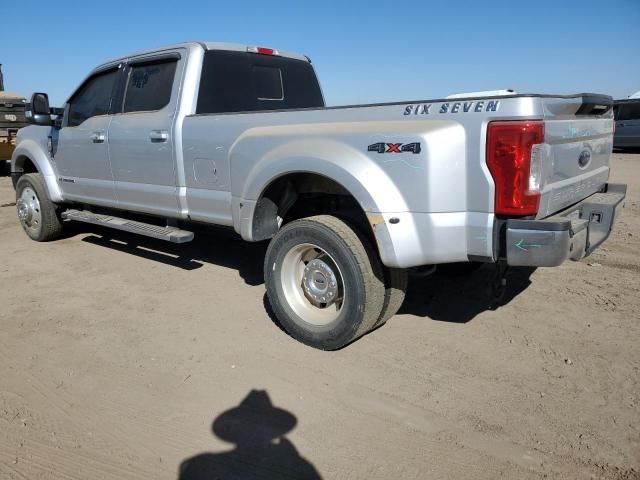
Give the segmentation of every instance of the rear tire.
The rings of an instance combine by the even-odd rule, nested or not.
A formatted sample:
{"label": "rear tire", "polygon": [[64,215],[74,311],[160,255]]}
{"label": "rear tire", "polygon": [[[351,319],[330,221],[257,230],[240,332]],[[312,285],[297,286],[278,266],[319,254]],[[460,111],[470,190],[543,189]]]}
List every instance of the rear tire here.
{"label": "rear tire", "polygon": [[385,296],[384,303],[380,317],[375,325],[377,327],[384,324],[398,312],[405,300],[408,283],[408,272],[406,269],[390,268],[384,267],[385,273]]}
{"label": "rear tire", "polygon": [[18,213],[18,217],[24,230],[31,239],[37,241],[41,242],[53,240],[59,238],[62,232],[63,225],[60,216],[59,207],[52,202],[49,197],[44,180],[40,174],[34,173],[22,175],[19,179],[16,186],[16,206]]}
{"label": "rear tire", "polygon": [[264,271],[268,298],[276,317],[283,328],[294,338],[312,347],[325,350],[333,350],[343,347],[372,329],[380,317],[385,300],[385,288],[382,266],[376,252],[359,238],[354,229],[338,218],[327,215],[320,215],[290,222],[281,229],[270,242],[265,258]]}

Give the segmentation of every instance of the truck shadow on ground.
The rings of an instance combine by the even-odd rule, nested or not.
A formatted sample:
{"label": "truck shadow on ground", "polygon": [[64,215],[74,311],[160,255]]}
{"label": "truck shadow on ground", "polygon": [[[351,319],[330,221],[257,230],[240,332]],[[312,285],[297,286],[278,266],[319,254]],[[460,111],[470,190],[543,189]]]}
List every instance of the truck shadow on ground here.
{"label": "truck shadow on ground", "polygon": [[321,477],[314,466],[300,454],[294,445],[285,435],[296,427],[297,419],[291,412],[274,406],[267,392],[259,390],[251,390],[239,405],[218,415],[212,425],[212,433],[219,438],[235,445],[234,449],[222,452],[206,452],[184,460],[179,468],[178,480],[245,479],[270,479],[277,478],[319,480]]}
{"label": "truck shadow on ground", "polygon": [[85,242],[119,251],[186,270],[193,270],[201,267],[207,263],[237,270],[246,284],[254,286],[263,284],[263,262],[267,246],[267,242],[252,243],[244,241],[230,229],[218,228],[197,232],[193,241],[186,244],[176,244],[98,226],[69,222],[65,227],[64,233],[66,238],[83,234],[91,234],[81,239]]}
{"label": "truck shadow on ground", "polygon": [[[405,301],[398,313],[427,317],[433,320],[461,323],[465,323],[471,320],[481,313],[492,308],[500,308],[491,305],[491,298],[489,287],[494,271],[495,266],[487,264],[476,271],[467,275],[453,276],[442,275],[437,272],[427,277],[415,277],[411,278]],[[505,295],[499,305],[506,305],[525,290],[531,283],[530,277],[536,269],[532,267],[516,267],[510,269],[507,275],[507,283]]]}
{"label": "truck shadow on ground", "polygon": [[[247,285],[255,286],[263,284],[263,264],[268,242],[251,243],[243,241],[232,229],[218,228],[207,228],[197,232],[193,241],[186,244],[176,244],[98,226],[69,222],[65,227],[65,238],[87,234],[81,241],[186,270],[193,270],[209,264],[235,269]],[[435,320],[459,323],[465,323],[491,307],[488,287],[494,270],[492,265],[485,265],[474,273],[451,277],[436,273],[426,277],[411,277],[406,299],[399,313],[427,317]],[[531,285],[530,277],[535,268],[511,268],[508,275],[507,288],[502,304],[507,304]],[[269,316],[277,323],[265,295],[264,302]]]}

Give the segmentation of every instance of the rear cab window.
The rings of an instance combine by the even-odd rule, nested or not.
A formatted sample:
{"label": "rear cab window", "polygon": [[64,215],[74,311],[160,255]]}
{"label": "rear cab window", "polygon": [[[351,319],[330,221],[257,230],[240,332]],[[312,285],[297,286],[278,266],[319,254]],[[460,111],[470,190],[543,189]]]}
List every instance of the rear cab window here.
{"label": "rear cab window", "polygon": [[267,100],[280,101],[284,100],[282,73],[282,70],[278,67],[253,65],[252,69],[252,75],[255,83],[257,100]]}
{"label": "rear cab window", "polygon": [[307,61],[278,56],[264,55],[247,52],[213,50],[205,52],[202,70],[196,114],[219,113],[250,112],[258,111],[324,107],[324,102],[318,81],[311,64]]}

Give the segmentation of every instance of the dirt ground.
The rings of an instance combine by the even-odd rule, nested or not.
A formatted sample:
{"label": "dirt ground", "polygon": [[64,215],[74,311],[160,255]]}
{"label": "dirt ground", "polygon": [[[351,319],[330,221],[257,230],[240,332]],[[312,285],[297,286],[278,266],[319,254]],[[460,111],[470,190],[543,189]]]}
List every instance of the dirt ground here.
{"label": "dirt ground", "polygon": [[9,178],[0,180],[0,479],[177,479],[300,478],[351,479],[640,478],[640,154],[615,154],[611,180],[629,183],[627,204],[610,240],[592,257],[556,268],[512,271],[507,304],[495,311],[486,310],[485,284],[489,268],[464,278],[414,278],[403,310],[386,325],[337,353],[316,351],[291,340],[265,313],[261,267],[266,245],[244,243],[227,230],[197,234],[194,243],[178,246],[85,225],[72,225],[64,239],[43,245],[28,240],[17,222]]}

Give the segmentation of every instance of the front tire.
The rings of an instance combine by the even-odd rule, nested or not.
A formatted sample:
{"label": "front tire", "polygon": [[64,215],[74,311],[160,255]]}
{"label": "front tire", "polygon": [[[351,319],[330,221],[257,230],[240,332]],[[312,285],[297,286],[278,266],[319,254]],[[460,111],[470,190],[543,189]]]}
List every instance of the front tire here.
{"label": "front tire", "polygon": [[380,261],[376,254],[366,241],[362,241],[354,229],[338,218],[327,215],[320,215],[291,222],[283,227],[272,239],[266,254],[264,269],[268,298],[276,317],[284,329],[294,338],[315,348],[329,350],[341,348],[372,329],[379,318],[384,304],[385,294],[384,278]]}
{"label": "front tire", "polygon": [[37,241],[41,242],[53,240],[59,238],[62,232],[62,221],[59,214],[59,208],[50,199],[43,179],[40,174],[31,173],[22,175],[19,179],[16,185],[16,206],[19,220],[24,230],[31,239]]}

